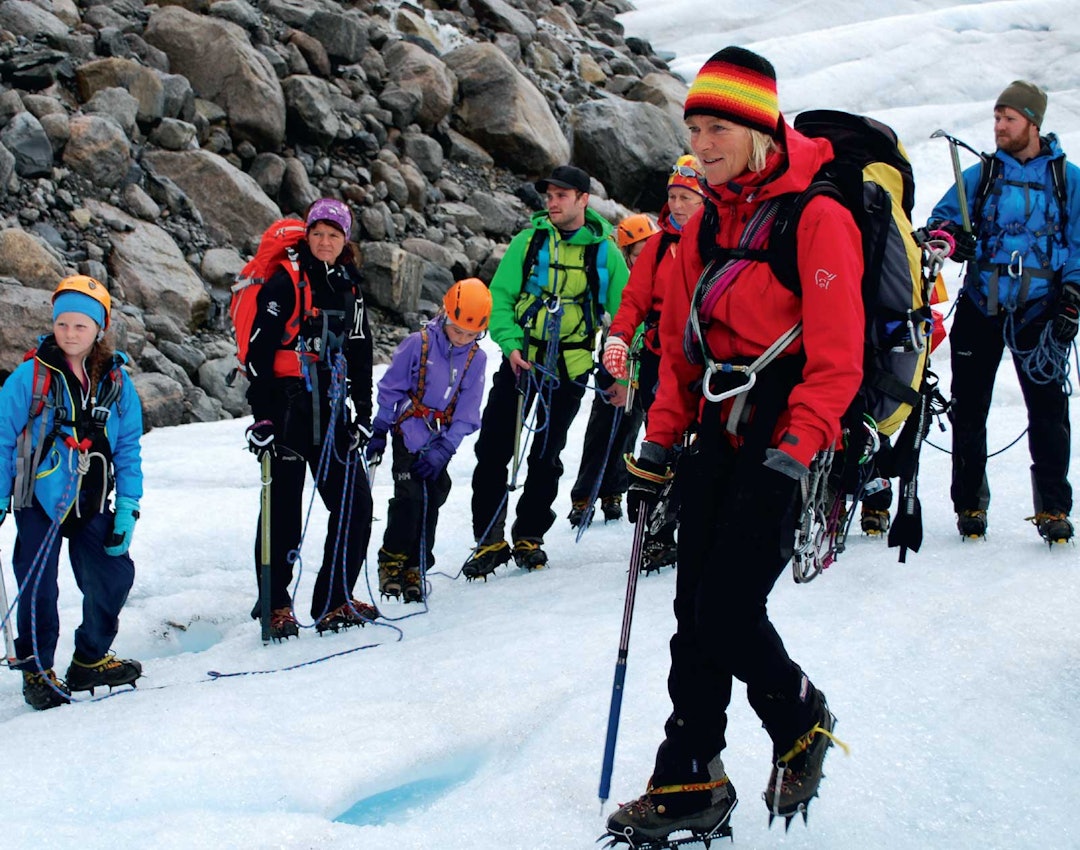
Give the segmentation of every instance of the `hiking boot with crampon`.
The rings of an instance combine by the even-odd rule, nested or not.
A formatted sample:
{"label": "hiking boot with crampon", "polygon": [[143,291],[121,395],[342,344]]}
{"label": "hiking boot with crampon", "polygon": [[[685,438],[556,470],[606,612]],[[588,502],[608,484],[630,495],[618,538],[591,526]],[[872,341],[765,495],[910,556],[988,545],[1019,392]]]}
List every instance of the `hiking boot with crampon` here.
{"label": "hiking boot with crampon", "polygon": [[323,616],[316,624],[316,630],[320,635],[326,631],[338,632],[356,626],[362,627],[376,619],[379,615],[378,610],[373,606],[358,600],[352,599]]}
{"label": "hiking boot with crampon", "polygon": [[[704,781],[653,787],[651,782],[646,794],[634,801],[622,805],[608,818],[606,837],[611,838],[606,848],[625,843],[635,850],[645,850],[675,846],[670,842],[682,843],[692,841],[704,842],[706,848],[714,838],[731,836],[730,816],[737,803],[736,791],[725,773],[721,758],[717,756],[708,764],[708,777],[701,777]],[[677,831],[689,831],[692,835],[683,839],[670,837]]]}
{"label": "hiking boot with crampon", "polygon": [[69,691],[90,691],[92,695],[97,686],[117,687],[125,685],[135,686],[135,682],[142,674],[142,665],[138,660],[118,659],[112,652],[94,662],[85,662],[74,656],[66,674],[66,680]]}
{"label": "hiking boot with crampon", "polygon": [[589,504],[587,500],[574,500],[569,514],[568,519],[572,528],[578,528],[585,520],[586,513],[589,511]]}
{"label": "hiking boot with crampon", "polygon": [[880,510],[864,508],[861,513],[860,520],[861,528],[864,534],[868,536],[877,537],[882,536],[889,531],[890,523],[890,513],[886,510]]}
{"label": "hiking boot with crampon", "polygon": [[280,642],[282,640],[298,636],[299,632],[299,624],[290,607],[282,607],[271,610],[269,635],[272,640]]}
{"label": "hiking boot with crampon", "polygon": [[403,598],[406,603],[423,601],[423,591],[421,573],[419,567],[410,567],[405,570],[403,574],[404,581],[403,590]]}
{"label": "hiking boot with crampon", "polygon": [[384,598],[397,598],[401,596],[403,583],[402,571],[407,560],[406,554],[389,552],[384,548],[380,548],[378,555],[378,569],[380,593]]}
{"label": "hiking boot with crampon", "polygon": [[611,522],[621,520],[623,516],[622,498],[622,494],[617,493],[601,498],[601,508],[604,514],[605,522]]}
{"label": "hiking boot with crampon", "polygon": [[790,749],[778,756],[774,751],[774,761],[766,791],[763,795],[769,814],[769,825],[776,816],[785,818],[785,832],[790,826],[790,822],[795,815],[801,813],[805,824],[807,820],[807,809],[812,799],[818,795],[818,788],[824,775],[822,769],[827,749],[836,742],[846,753],[849,747],[831,734],[836,722],[828,707],[823,694],[818,692],[819,701],[817,719],[808,731],[795,740]]}
{"label": "hiking boot with crampon", "polygon": [[654,571],[658,571],[666,566],[675,566],[677,562],[677,543],[673,540],[650,540],[644,544],[642,555],[642,562],[641,571],[647,574]]}
{"label": "hiking boot with crampon", "polygon": [[542,541],[531,539],[521,539],[514,542],[513,557],[518,567],[530,571],[544,567],[548,562],[548,558],[541,546]]}
{"label": "hiking boot with crampon", "polygon": [[509,544],[503,540],[493,543],[479,546],[466,562],[462,569],[462,574],[470,581],[480,578],[486,579],[498,566],[508,563],[511,557],[511,550]]}
{"label": "hiking boot with crampon", "polygon": [[1067,543],[1074,536],[1074,528],[1064,511],[1043,511],[1028,519],[1035,524],[1041,537],[1050,545]]}
{"label": "hiking boot with crampon", "polygon": [[22,690],[25,702],[35,710],[45,710],[70,703],[70,691],[64,683],[56,677],[54,670],[50,668],[42,674],[29,671],[23,671],[23,686]]}
{"label": "hiking boot with crampon", "polygon": [[985,538],[987,527],[987,511],[979,509],[975,510],[963,510],[958,513],[957,527],[961,537],[968,539],[976,539]]}

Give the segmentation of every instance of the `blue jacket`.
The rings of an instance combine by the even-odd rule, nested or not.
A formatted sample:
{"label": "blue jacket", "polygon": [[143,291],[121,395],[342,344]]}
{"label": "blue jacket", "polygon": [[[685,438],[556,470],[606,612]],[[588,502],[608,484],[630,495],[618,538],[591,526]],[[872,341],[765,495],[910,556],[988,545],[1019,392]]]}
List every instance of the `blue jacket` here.
{"label": "blue jacket", "polygon": [[[16,467],[17,440],[30,420],[35,368],[51,370],[52,387],[59,390],[59,404],[69,411],[80,410],[81,400],[73,397],[64,373],[54,358],[42,354],[50,347],[57,352],[50,335],[41,337],[35,357],[22,363],[7,379],[0,390],[0,496],[12,496]],[[80,441],[89,435],[64,422],[56,426],[56,410],[47,404],[40,415],[46,417],[44,432],[48,442],[36,472],[35,497],[53,521],[63,521],[78,496],[76,465],[79,451],[63,442],[69,435]],[[141,404],[131,379],[122,369],[113,368],[121,377],[121,392],[109,408],[110,413],[104,429],[112,454],[116,495],[140,500],[143,492],[140,441],[143,432]],[[96,397],[103,397],[110,379],[107,373],[98,385]],[[33,448],[37,447],[40,431],[36,419],[32,424]],[[115,368],[128,361],[124,354],[115,354]],[[59,432],[51,437],[55,427]]]}
{"label": "blue jacket", "polygon": [[[378,410],[373,425],[378,430],[392,431],[400,418],[399,429],[408,451],[415,453],[426,447],[433,437],[441,435],[455,452],[463,439],[479,428],[483,390],[486,373],[486,353],[479,348],[465,369],[471,345],[453,346],[444,330],[444,318],[436,318],[427,324],[429,343],[422,404],[432,412],[422,416],[407,415],[414,409],[409,394],[418,388],[422,343],[421,332],[412,333],[399,344],[389,366],[378,384]],[[443,429],[437,427],[435,412],[443,412],[457,392],[457,400],[451,423]]]}
{"label": "blue jacket", "polygon": [[[988,312],[988,299],[991,281],[997,276],[997,302],[1004,310],[1037,313],[1051,307],[1064,281],[1080,282],[1080,169],[1070,163],[1066,163],[1067,219],[1065,231],[1060,233],[1059,206],[1054,193],[1050,162],[1065,156],[1054,133],[1042,137],[1043,146],[1039,154],[1023,164],[1009,154],[997,149],[994,156],[1002,165],[1002,180],[985,202],[980,220],[971,222],[977,236],[976,260],[969,267],[964,290],[984,313]],[[946,220],[961,222],[957,189],[954,184],[937,204],[930,217],[931,225]],[[973,213],[983,165],[979,163],[965,170],[963,178],[969,208]],[[1016,268],[1014,255],[1022,259],[1023,270],[1031,272],[1027,280],[1010,277],[1007,271],[1011,263]],[[1026,297],[1021,297],[1025,281],[1028,287]],[[1057,282],[1052,275],[1060,271]]]}

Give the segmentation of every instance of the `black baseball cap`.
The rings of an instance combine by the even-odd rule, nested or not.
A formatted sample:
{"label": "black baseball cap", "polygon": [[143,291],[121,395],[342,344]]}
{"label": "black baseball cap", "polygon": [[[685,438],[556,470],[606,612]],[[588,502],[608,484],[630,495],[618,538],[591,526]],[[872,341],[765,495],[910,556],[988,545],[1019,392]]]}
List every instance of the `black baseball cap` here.
{"label": "black baseball cap", "polygon": [[563,165],[555,168],[549,177],[536,181],[535,186],[538,192],[542,194],[546,192],[549,184],[563,188],[572,189],[585,193],[589,193],[591,184],[589,175],[581,169],[571,165]]}

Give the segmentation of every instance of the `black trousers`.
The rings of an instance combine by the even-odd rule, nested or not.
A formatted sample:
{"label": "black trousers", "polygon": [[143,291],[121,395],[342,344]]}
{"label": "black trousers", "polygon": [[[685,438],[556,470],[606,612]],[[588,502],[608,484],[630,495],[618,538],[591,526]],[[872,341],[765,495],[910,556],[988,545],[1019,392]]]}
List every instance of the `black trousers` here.
{"label": "black trousers", "polygon": [[603,466],[603,475],[597,494],[600,498],[626,493],[629,482],[624,457],[626,453],[636,454],[638,432],[655,395],[659,358],[648,350],[643,350],[639,377],[640,388],[635,395],[633,407],[623,410],[613,439],[611,434],[617,409],[605,401],[599,394],[595,393],[584,438],[582,456],[576,480],[571,490],[571,500],[587,502]]}
{"label": "black trousers", "polygon": [[[1004,348],[1002,315],[985,317],[968,298],[963,296],[959,299],[950,335],[952,375],[952,395],[953,457],[951,497],[956,511],[989,508],[990,492],[986,472],[987,450],[987,421],[997,372]],[[1039,385],[1031,381],[1014,357],[1013,362],[1028,413],[1028,446],[1032,461],[1031,470],[1034,509],[1070,513],[1072,508],[1072,490],[1067,478],[1070,460],[1071,436],[1067,396],[1060,384]],[[1046,320],[1035,320],[1017,334],[1017,346],[1022,349],[1035,347]]]}
{"label": "black trousers", "polygon": [[420,567],[422,556],[426,557],[424,568],[428,571],[435,562],[433,550],[439,513],[451,490],[451,479],[445,467],[436,479],[427,481],[414,478],[410,470],[418,455],[407,450],[400,435],[395,435],[392,442],[394,491],[388,506],[387,526],[383,537],[383,547],[387,552],[406,555],[406,567]]}
{"label": "black trousers", "polygon": [[[322,562],[317,576],[311,604],[311,616],[317,619],[349,601],[366,556],[371,527],[372,501],[369,485],[358,454],[349,450],[346,422],[340,413],[335,425],[324,475],[316,475],[323,444],[314,444],[312,396],[299,380],[284,379],[275,390],[275,456],[271,462],[270,501],[270,526],[271,610],[292,605],[290,590],[294,570],[288,556],[301,543],[305,471],[310,468],[320,497],[329,512]],[[320,420],[323,424],[322,441],[326,440],[330,415],[330,404],[324,397],[321,401]],[[255,570],[258,583],[261,558],[261,512],[255,540]],[[257,603],[252,615],[258,617],[259,607]]]}
{"label": "black trousers", "polygon": [[[812,708],[801,690],[803,671],[789,656],[767,613],[767,597],[792,556],[800,499],[798,481],[763,466],[764,455],[778,413],[773,402],[786,403],[787,391],[778,386],[775,398],[755,411],[758,429],[736,450],[723,431],[716,404],[705,407],[697,441],[684,453],[677,470],[677,488],[695,496],[680,501],[677,583],[674,607],[678,627],[670,642],[671,664],[667,685],[674,710],[665,725],[666,739],[658,750],[653,785],[683,782],[726,747],[727,711],[735,678],[746,684],[749,701],[774,742],[774,750],[782,753],[813,724]],[[756,391],[769,376],[763,371]]]}
{"label": "black trousers", "polygon": [[[541,540],[554,521],[555,515],[551,508],[557,495],[559,480],[564,470],[560,457],[566,442],[569,428],[578,411],[585,389],[586,374],[571,381],[564,374],[555,386],[541,389],[539,401],[531,397],[528,405],[538,404],[535,431],[530,437],[524,430],[521,435],[522,445],[527,436],[531,439],[527,472],[512,531],[513,539]],[[504,358],[495,376],[489,393],[475,450],[477,460],[472,479],[472,520],[475,539],[487,545],[505,538],[506,504],[504,498],[510,477],[509,472],[518,426],[517,413],[518,395],[515,377],[508,360]]]}

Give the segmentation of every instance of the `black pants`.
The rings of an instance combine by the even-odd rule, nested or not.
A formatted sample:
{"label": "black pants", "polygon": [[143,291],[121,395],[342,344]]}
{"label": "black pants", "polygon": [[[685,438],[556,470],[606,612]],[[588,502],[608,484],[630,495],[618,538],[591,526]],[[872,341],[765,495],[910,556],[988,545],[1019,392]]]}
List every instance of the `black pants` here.
{"label": "black pants", "polygon": [[[1003,354],[1003,316],[985,317],[967,297],[959,298],[951,333],[953,457],[951,497],[956,511],[989,508],[990,494],[986,472],[987,450],[987,421],[996,374]],[[1034,509],[1069,513],[1072,508],[1072,490],[1067,478],[1070,459],[1070,430],[1068,398],[1060,384],[1039,385],[1032,382],[1014,356],[1013,360],[1028,415],[1028,445],[1032,462],[1031,469]],[[1017,334],[1017,346],[1023,350],[1035,346],[1046,321],[1035,321]]]}
{"label": "black pants", "polygon": [[[681,782],[696,772],[689,765],[705,765],[726,746],[726,712],[735,678],[746,684],[749,701],[781,754],[814,723],[809,695],[800,693],[804,674],[789,656],[768,615],[766,599],[792,555],[799,504],[799,482],[763,466],[764,454],[778,412],[772,402],[786,403],[787,392],[778,387],[773,401],[757,410],[760,430],[735,450],[722,430],[716,405],[709,404],[703,413],[698,439],[682,456],[677,472],[679,490],[694,495],[680,502],[677,584],[674,607],[678,629],[670,641],[671,665],[667,685],[674,709],[665,726],[666,738],[657,755],[653,785]],[[769,378],[764,372],[757,387]]]}
{"label": "black pants", "polygon": [[641,412],[636,406],[629,410],[612,406],[599,393],[595,393],[583,442],[582,455],[577,477],[571,491],[571,500],[576,501],[588,501],[599,477],[600,481],[597,495],[601,498],[626,493],[629,481],[624,457],[627,452],[634,453],[637,435],[643,420]]}
{"label": "black pants", "polygon": [[654,397],[658,375],[659,357],[647,350],[643,350],[639,378],[640,387],[635,394],[632,407],[624,408],[614,438],[611,433],[617,409],[595,393],[584,438],[582,456],[576,481],[571,490],[571,500],[575,501],[588,501],[603,465],[603,475],[597,494],[600,498],[626,493],[629,482],[624,457],[626,453],[635,454],[638,433]]}
{"label": "black pants", "polygon": [[[579,408],[585,389],[586,374],[571,381],[564,374],[553,389],[548,385],[540,390],[540,401],[530,397],[530,405],[538,404],[535,431],[530,437],[524,430],[520,440],[531,439],[526,479],[516,510],[517,517],[512,530],[513,539],[541,540],[554,521],[555,515],[551,508],[557,495],[559,480],[564,470],[560,455],[566,443],[568,430]],[[520,424],[517,420],[518,396],[515,377],[508,360],[504,358],[495,376],[489,393],[475,450],[477,460],[472,479],[472,519],[475,539],[488,545],[505,537],[506,503],[504,499],[509,479],[509,465],[514,454],[515,435]]]}
{"label": "black pants", "polygon": [[387,524],[382,546],[387,552],[406,555],[406,567],[420,567],[423,556],[425,572],[435,564],[433,550],[436,528],[440,509],[447,499],[451,488],[451,479],[445,467],[435,480],[426,481],[414,478],[410,470],[418,455],[408,452],[400,435],[393,437],[393,466],[394,493],[389,502]]}
{"label": "black pants", "polygon": [[[293,578],[293,566],[288,556],[301,542],[304,486],[307,468],[316,476],[316,488],[329,514],[322,563],[317,576],[311,604],[311,616],[316,619],[348,602],[366,556],[371,529],[372,501],[369,485],[358,454],[349,450],[346,424],[340,413],[335,425],[332,444],[326,448],[329,455],[323,476],[316,473],[324,446],[315,444],[312,421],[312,397],[301,382],[285,379],[275,389],[276,413],[274,417],[276,454],[271,463],[270,500],[270,557],[271,575],[270,606],[274,609],[291,606],[290,585]],[[261,537],[257,529],[255,544],[255,571],[258,582],[261,560]],[[321,401],[320,420],[325,428],[330,422],[330,405],[324,397]],[[257,603],[252,615],[258,617],[259,607]],[[328,427],[323,433],[323,443],[326,439]]]}

